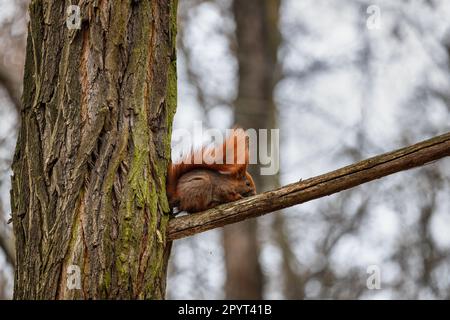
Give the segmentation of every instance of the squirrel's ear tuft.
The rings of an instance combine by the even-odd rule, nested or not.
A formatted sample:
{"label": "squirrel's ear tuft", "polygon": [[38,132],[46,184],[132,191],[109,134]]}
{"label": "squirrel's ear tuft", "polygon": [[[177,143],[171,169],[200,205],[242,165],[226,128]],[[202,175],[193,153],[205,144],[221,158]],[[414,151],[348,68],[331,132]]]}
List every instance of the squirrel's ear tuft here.
{"label": "squirrel's ear tuft", "polygon": [[238,169],[236,173],[238,178],[244,178],[246,175],[247,169],[247,165],[245,164],[240,164],[242,165],[238,165]]}
{"label": "squirrel's ear tuft", "polygon": [[228,163],[230,165],[226,168],[230,173],[238,177],[244,177],[246,172],[249,161],[249,139],[247,135],[245,130],[239,127],[234,127],[231,131],[223,145],[224,157],[224,163]]}

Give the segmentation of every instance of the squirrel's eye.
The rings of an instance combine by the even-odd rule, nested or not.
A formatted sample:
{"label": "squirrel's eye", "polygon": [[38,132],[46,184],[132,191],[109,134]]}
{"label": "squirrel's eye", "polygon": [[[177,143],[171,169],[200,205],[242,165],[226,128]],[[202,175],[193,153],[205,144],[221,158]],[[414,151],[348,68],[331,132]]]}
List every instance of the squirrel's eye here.
{"label": "squirrel's eye", "polygon": [[251,185],[250,181],[248,180],[247,179],[246,184],[249,188]]}

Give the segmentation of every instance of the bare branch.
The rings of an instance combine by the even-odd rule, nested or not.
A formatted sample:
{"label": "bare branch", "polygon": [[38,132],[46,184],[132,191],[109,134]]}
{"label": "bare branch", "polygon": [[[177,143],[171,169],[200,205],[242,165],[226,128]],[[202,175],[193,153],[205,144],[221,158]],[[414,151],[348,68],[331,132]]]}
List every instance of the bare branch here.
{"label": "bare branch", "polygon": [[177,218],[171,220],[168,227],[168,240],[175,240],[229,224],[252,218],[291,206],[336,193],[379,178],[398,172],[421,166],[433,161],[450,155],[450,132],[422,142],[384,154],[373,157],[328,173],[302,181],[285,186],[281,188],[220,206],[206,211]]}

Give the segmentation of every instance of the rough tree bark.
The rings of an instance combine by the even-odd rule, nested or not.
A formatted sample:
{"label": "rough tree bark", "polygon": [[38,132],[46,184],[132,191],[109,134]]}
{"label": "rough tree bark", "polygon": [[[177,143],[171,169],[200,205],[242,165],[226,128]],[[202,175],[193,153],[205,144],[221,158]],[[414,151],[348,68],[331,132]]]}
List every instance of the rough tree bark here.
{"label": "rough tree bark", "polygon": [[[127,1],[85,0],[81,4],[82,29],[69,30],[66,26],[66,11],[70,1],[48,0],[33,0],[30,5],[30,18],[21,113],[22,124],[18,139],[13,166],[12,191],[12,214],[16,244],[17,261],[15,271],[14,299],[134,298],[163,298],[165,294],[166,269],[170,246],[166,239],[166,229],[169,218],[165,187],[166,168],[170,157],[170,138],[172,122],[176,107],[176,64],[175,47],[176,25],[176,0],[155,1],[151,0]],[[69,265],[80,266],[82,290],[70,290],[66,285]]]}

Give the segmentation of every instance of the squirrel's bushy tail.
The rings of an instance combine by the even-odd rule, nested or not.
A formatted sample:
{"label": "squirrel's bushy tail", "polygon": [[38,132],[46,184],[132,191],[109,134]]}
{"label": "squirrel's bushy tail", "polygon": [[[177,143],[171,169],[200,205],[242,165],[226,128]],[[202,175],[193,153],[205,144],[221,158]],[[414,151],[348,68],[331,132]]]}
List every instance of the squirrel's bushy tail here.
{"label": "squirrel's bushy tail", "polygon": [[183,156],[175,163],[170,163],[168,167],[167,192],[169,197],[175,195],[177,184],[180,177],[187,172],[198,169],[206,169],[230,174],[245,173],[249,160],[248,139],[244,130],[240,128],[234,128],[222,144],[217,146],[211,145],[202,147],[197,150],[193,150],[189,153]]}

